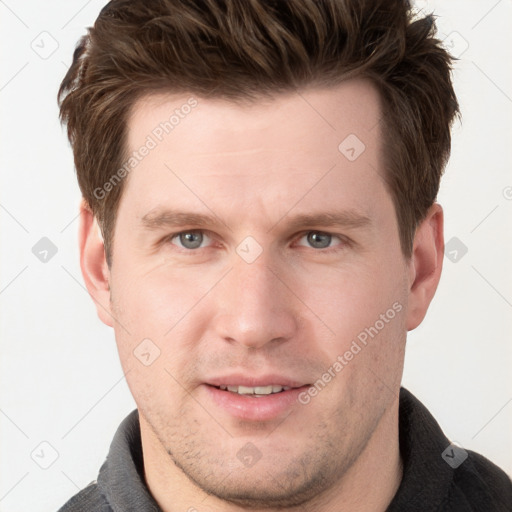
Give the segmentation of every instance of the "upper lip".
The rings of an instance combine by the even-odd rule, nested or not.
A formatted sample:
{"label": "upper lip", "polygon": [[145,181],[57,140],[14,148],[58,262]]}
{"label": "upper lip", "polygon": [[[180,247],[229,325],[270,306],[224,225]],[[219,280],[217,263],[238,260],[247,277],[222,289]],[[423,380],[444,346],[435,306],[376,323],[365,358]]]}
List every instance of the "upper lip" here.
{"label": "upper lip", "polygon": [[292,388],[297,388],[307,385],[306,383],[285,376],[274,374],[270,374],[259,376],[251,376],[239,374],[233,374],[224,376],[214,377],[204,380],[206,384],[214,386],[235,386],[239,385],[249,387],[255,387],[272,385],[276,385],[286,386]]}

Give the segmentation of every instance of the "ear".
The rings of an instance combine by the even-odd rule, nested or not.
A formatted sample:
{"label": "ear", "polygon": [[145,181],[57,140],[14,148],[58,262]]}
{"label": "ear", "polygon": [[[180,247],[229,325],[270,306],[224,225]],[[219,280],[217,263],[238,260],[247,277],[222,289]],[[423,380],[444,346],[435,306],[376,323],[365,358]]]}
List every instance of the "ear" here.
{"label": "ear", "polygon": [[430,208],[425,218],[417,228],[414,239],[412,256],[409,262],[409,293],[407,319],[407,330],[413,330],[422,322],[437,288],[441,274],[444,252],[443,215],[442,207],[435,202]]}
{"label": "ear", "polygon": [[112,328],[114,323],[111,310],[110,301],[110,288],[109,284],[110,274],[106,261],[103,239],[101,235],[100,229],[95,217],[86,201],[82,199],[80,206],[79,240],[80,260],[80,265],[85,284],[90,295],[96,305],[97,313],[101,321]]}

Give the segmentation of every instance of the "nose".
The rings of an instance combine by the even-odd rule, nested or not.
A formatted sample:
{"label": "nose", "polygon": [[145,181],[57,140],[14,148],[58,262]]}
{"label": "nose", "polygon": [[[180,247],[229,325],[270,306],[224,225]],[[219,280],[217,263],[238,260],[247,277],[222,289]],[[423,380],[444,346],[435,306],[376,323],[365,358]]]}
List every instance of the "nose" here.
{"label": "nose", "polygon": [[276,276],[280,274],[270,260],[269,255],[263,252],[256,261],[249,263],[235,255],[234,264],[226,279],[220,283],[220,288],[216,295],[218,312],[215,318],[215,328],[217,335],[228,342],[235,343],[250,348],[260,348],[270,343],[284,342],[294,337],[297,331],[298,323],[298,314],[296,301],[291,293]]}

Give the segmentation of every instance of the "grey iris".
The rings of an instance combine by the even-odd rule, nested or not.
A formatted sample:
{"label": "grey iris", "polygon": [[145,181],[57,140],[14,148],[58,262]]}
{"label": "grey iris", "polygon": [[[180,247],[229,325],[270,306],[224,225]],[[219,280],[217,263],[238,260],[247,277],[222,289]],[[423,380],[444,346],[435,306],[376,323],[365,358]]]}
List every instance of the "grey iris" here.
{"label": "grey iris", "polygon": [[186,232],[179,235],[180,242],[185,248],[190,249],[195,249],[200,247],[202,243],[203,239],[203,234],[199,232]]}
{"label": "grey iris", "polygon": [[326,248],[331,244],[332,236],[326,233],[315,231],[308,233],[307,238],[308,242],[312,247],[321,249],[322,248]]}

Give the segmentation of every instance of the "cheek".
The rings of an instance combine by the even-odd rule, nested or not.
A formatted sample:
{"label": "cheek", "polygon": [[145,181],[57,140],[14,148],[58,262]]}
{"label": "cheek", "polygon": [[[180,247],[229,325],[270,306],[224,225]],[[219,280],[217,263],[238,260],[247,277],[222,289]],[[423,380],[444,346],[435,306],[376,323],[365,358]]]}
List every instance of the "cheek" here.
{"label": "cheek", "polygon": [[153,336],[159,339],[166,336],[194,307],[211,288],[213,280],[198,272],[191,272],[181,268],[172,268],[165,263],[148,269],[140,266],[119,267],[117,273],[113,276],[112,291],[112,298],[116,312],[129,326],[130,332],[134,331],[133,335]]}
{"label": "cheek", "polygon": [[197,343],[209,322],[208,312],[203,308],[203,301],[212,287],[209,277],[160,266],[149,270],[134,266],[132,267],[119,267],[112,280],[112,298],[113,312],[116,319],[115,330],[116,340],[123,369],[131,374],[127,378],[137,389],[132,391],[137,398],[137,393],[148,393],[158,387],[173,389],[177,385],[173,377],[184,386],[188,386],[191,368]]}
{"label": "cheek", "polygon": [[[403,276],[397,268],[382,269],[379,262],[373,265],[341,267],[337,269],[313,268],[302,276],[296,276],[293,280],[297,296],[303,298],[304,304],[326,324],[323,328],[330,337],[341,342],[356,335],[379,320],[381,314],[386,314],[397,300],[401,305],[404,299]],[[396,309],[401,309],[396,307],[389,315],[395,317]]]}
{"label": "cheek", "polygon": [[[329,281],[318,281],[323,285],[311,286],[311,282],[316,277],[312,274],[304,284],[304,293],[309,292],[305,301],[334,333],[329,332],[324,340],[318,339],[316,353],[324,352],[324,361],[336,376],[336,383],[325,397],[331,392],[335,395],[340,395],[339,399],[332,399],[334,403],[344,403],[352,397],[355,402],[365,402],[372,403],[372,390],[380,390],[384,386],[393,386],[396,381],[400,379],[405,341],[405,298],[402,272],[400,265],[383,269],[379,261],[372,265],[350,269],[328,273]],[[322,324],[317,321],[317,334],[323,329]],[[340,398],[347,393],[345,398]]]}
{"label": "cheek", "polygon": [[181,410],[185,405],[187,394],[185,390],[190,388],[190,375],[194,375],[192,368],[194,340],[198,340],[198,333],[190,331],[191,325],[187,318],[188,300],[172,286],[164,286],[161,280],[158,284],[150,279],[142,279],[143,286],[135,287],[133,292],[123,294],[116,303],[119,317],[115,329],[115,336],[121,364],[130,390],[138,406],[143,412],[151,408],[157,410],[168,411],[171,403],[173,410]]}

